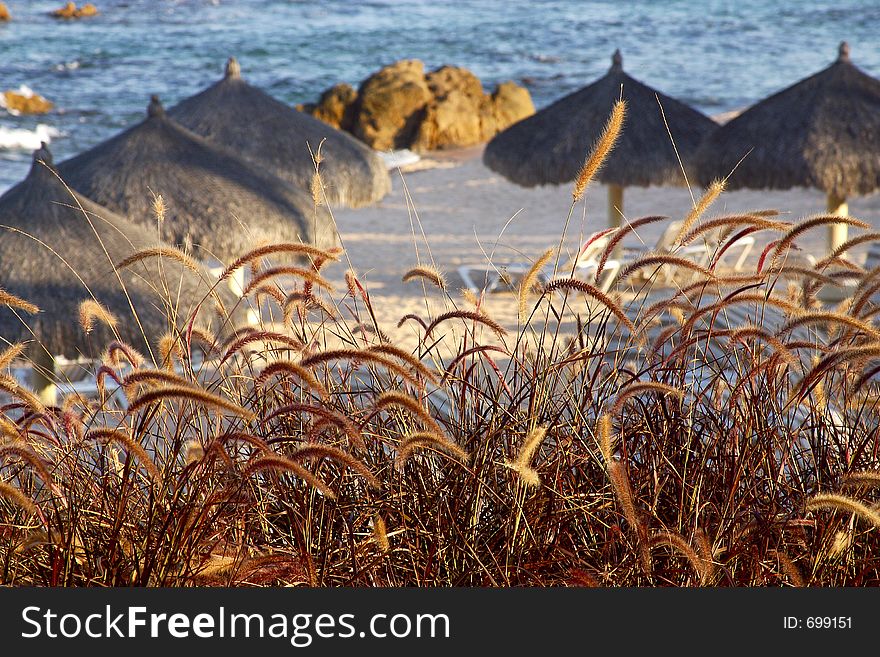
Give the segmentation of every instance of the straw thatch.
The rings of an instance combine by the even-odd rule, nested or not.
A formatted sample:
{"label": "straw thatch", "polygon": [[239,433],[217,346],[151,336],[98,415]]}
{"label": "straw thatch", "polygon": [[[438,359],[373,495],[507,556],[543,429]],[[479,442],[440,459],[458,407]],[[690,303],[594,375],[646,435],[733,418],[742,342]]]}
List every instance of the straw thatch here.
{"label": "straw thatch", "polygon": [[194,132],[233,150],[243,158],[267,167],[272,173],[302,189],[308,190],[315,170],[312,154],[320,147],[323,160],[320,168],[329,203],[357,207],[372,203],[382,198],[390,191],[391,183],[386,167],[377,153],[356,139],[319,120],[286,105],[241,79],[239,63],[232,57],[227,64],[225,77],[203,91],[183,101],[169,111],[169,116]]}
{"label": "straw thatch", "polygon": [[673,184],[684,184],[681,168],[663,118],[664,113],[677,148],[684,162],[695,151],[704,137],[717,127],[713,121],[696,110],[641,83],[624,73],[620,51],[615,51],[608,74],[591,84],[561,99],[495,136],[486,147],[483,160],[487,166],[517,184],[528,187],[543,184],[560,184],[574,180],[608,119],[614,102],[621,98],[627,100],[627,116],[620,139],[597,176],[598,181],[623,186],[643,186]]}
{"label": "straw thatch", "polygon": [[727,187],[731,189],[744,188],[787,189],[793,187],[814,187],[841,198],[857,194],[867,194],[880,187],[880,81],[859,70],[850,60],[848,46],[844,43],[840,45],[838,60],[823,70],[754,105],[711,135],[697,153],[695,163],[701,182],[705,183],[715,177],[729,176]]}
{"label": "straw thatch", "polygon": [[153,96],[146,120],[90,150],[60,164],[58,170],[71,187],[94,201],[139,223],[154,227],[156,222],[152,205],[154,193],[162,196],[168,208],[161,237],[176,244],[185,244],[189,238],[202,251],[196,251],[199,258],[211,255],[223,261],[230,260],[257,243],[299,240],[325,247],[336,245],[336,232],[332,216],[320,207],[316,213],[311,198],[275,176],[238,158],[234,154],[191,132],[167,117],[158,98]]}
{"label": "straw thatch", "polygon": [[[32,315],[0,305],[0,339],[11,342],[37,339],[53,356],[95,356],[117,335],[100,322],[87,337],[77,322],[79,303],[90,298],[104,305],[118,320],[118,336],[145,353],[169,328],[168,317],[175,318],[176,328],[185,328],[188,318],[198,309],[197,325],[207,327],[220,321],[215,314],[211,278],[206,274],[192,272],[173,260],[152,258],[118,271],[113,266],[139,249],[159,245],[155,232],[135,225],[68,189],[51,166],[51,156],[45,146],[34,153],[34,163],[27,178],[0,197],[0,288],[37,305],[41,312]],[[229,309],[231,296],[220,287],[215,291]],[[168,306],[167,299],[173,299],[173,309]],[[131,308],[136,308],[137,322]]]}

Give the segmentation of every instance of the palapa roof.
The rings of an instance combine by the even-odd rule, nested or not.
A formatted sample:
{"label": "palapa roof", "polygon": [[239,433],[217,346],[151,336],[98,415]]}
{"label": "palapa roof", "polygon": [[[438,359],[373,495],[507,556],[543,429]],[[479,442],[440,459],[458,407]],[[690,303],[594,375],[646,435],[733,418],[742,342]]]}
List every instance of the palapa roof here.
{"label": "palapa roof", "polygon": [[332,216],[324,209],[315,210],[311,197],[264,170],[240,159],[233,153],[191,132],[167,117],[158,98],[153,95],[146,120],[87,151],[60,164],[58,169],[65,181],[83,195],[143,225],[156,227],[156,219],[153,207],[153,194],[161,194],[167,209],[161,237],[178,245],[192,240],[199,258],[211,255],[222,261],[230,261],[258,243],[302,241],[326,248],[336,244],[336,232]]}
{"label": "palapa roof", "polygon": [[729,176],[727,188],[787,189],[793,187],[814,187],[844,198],[854,194],[867,194],[880,187],[880,81],[864,73],[851,62],[848,44],[841,43],[837,60],[827,68],[759,102],[720,128],[708,138],[697,154],[695,165],[700,181],[706,185],[712,178]]}
{"label": "palapa roof", "polygon": [[[0,288],[38,306],[41,312],[32,315],[0,305],[0,338],[11,342],[37,339],[53,355],[72,357],[98,355],[116,336],[106,325],[97,322],[91,334],[85,335],[78,321],[78,304],[87,299],[97,300],[118,319],[118,336],[145,354],[169,328],[168,316],[174,318],[177,329],[184,328],[192,313],[198,311],[196,326],[209,327],[218,320],[214,312],[217,297],[230,309],[231,295],[219,287],[212,295],[213,279],[203,272],[197,273],[170,259],[148,258],[118,271],[113,266],[139,250],[161,245],[154,231],[136,225],[68,189],[52,167],[52,157],[45,145],[34,154],[34,162],[27,178],[0,196]],[[174,299],[175,311],[169,310],[163,299]],[[132,314],[135,307],[143,332]]]}
{"label": "palapa roof", "polygon": [[686,163],[704,137],[718,126],[698,111],[643,84],[624,72],[619,50],[614,53],[608,73],[593,83],[563,98],[496,135],[488,144],[482,160],[488,167],[521,186],[565,183],[575,179],[593,145],[603,130],[615,101],[623,97],[627,102],[627,113],[620,139],[597,175],[598,181],[626,186],[684,184],[681,168],[663,118],[664,113],[680,156]]}
{"label": "palapa roof", "polygon": [[387,168],[376,152],[353,137],[317,119],[290,107],[242,80],[238,62],[232,57],[227,64],[225,77],[201,92],[183,101],[168,112],[171,117],[187,128],[228,148],[248,160],[266,167],[274,174],[304,190],[309,190],[315,169],[312,156],[321,146],[322,159],[320,170],[329,203],[355,207],[373,203],[386,195],[392,188]]}

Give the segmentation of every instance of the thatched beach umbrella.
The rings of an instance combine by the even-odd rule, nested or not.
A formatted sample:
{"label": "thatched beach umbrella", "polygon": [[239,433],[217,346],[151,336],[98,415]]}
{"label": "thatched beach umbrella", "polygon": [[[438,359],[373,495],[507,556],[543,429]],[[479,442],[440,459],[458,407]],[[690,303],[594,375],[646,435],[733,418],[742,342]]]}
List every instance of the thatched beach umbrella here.
{"label": "thatched beach umbrella", "polygon": [[153,96],[146,120],[84,153],[59,164],[58,169],[63,179],[77,191],[96,202],[141,224],[155,227],[156,219],[153,207],[153,194],[161,194],[168,208],[161,235],[176,244],[183,244],[189,239],[203,250],[198,256],[212,255],[218,259],[229,261],[257,243],[302,241],[326,248],[336,244],[336,232],[332,216],[322,208],[315,209],[311,198],[275,176],[240,159],[225,149],[189,131],[167,117],[158,98]]}
{"label": "thatched beach umbrella", "polygon": [[527,187],[544,184],[559,184],[573,181],[578,174],[591,147],[601,134],[614,103],[621,98],[627,101],[628,114],[620,139],[597,176],[598,180],[609,185],[609,223],[613,226],[619,225],[623,206],[623,187],[684,184],[681,168],[669,132],[682,159],[687,162],[705,136],[717,127],[713,121],[696,110],[641,83],[624,72],[620,50],[614,52],[609,72],[597,81],[565,97],[498,134],[487,145],[483,158],[484,163],[516,184]]}
{"label": "thatched beach umbrella", "polygon": [[[54,357],[95,356],[118,337],[146,355],[156,348],[156,341],[171,328],[169,318],[179,330],[194,312],[198,312],[197,325],[209,328],[220,321],[214,312],[216,298],[229,308],[230,294],[219,290],[212,292],[212,278],[200,270],[193,271],[176,260],[149,258],[117,271],[115,265],[139,250],[160,245],[154,231],[136,225],[68,189],[52,167],[52,157],[45,145],[34,154],[34,162],[27,178],[0,196],[0,289],[36,305],[40,311],[33,316],[0,303],[0,340],[6,342],[33,341],[32,357],[43,367],[52,370]],[[119,321],[115,330],[98,321],[88,336],[78,323],[78,311],[81,301],[96,300]]]}
{"label": "thatched beach umbrella", "polygon": [[272,173],[304,190],[309,190],[315,169],[312,154],[320,147],[323,158],[320,169],[329,203],[357,207],[372,203],[382,198],[390,191],[391,185],[387,169],[377,153],[353,137],[321,121],[290,107],[242,80],[238,62],[232,57],[227,64],[225,77],[201,92],[183,101],[169,111],[169,116],[194,132],[231,149],[245,159],[267,167]]}
{"label": "thatched beach umbrella", "polygon": [[[712,134],[698,151],[695,162],[699,175],[704,183],[714,177],[729,176],[726,188],[788,189],[794,187],[814,187],[826,192],[828,213],[846,216],[848,212],[846,198],[855,194],[868,194],[880,187],[880,81],[863,72],[851,63],[848,44],[842,43],[839,48],[838,59],[827,68],[783,90],[751,107]],[[835,224],[830,228],[829,249],[833,250],[845,241],[847,232],[845,224]]]}

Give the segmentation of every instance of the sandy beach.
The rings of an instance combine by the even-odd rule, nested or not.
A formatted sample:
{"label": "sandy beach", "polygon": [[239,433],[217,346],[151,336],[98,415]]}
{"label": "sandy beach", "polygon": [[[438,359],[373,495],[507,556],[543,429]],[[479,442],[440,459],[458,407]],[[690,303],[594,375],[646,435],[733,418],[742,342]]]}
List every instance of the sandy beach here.
{"label": "sandy beach", "polygon": [[[490,258],[496,264],[531,262],[546,249],[559,244],[571,202],[569,186],[518,187],[482,165],[482,147],[431,154],[415,165],[416,170],[393,173],[393,192],[376,205],[359,209],[334,209],[334,213],[349,261],[367,287],[382,328],[391,334],[401,316],[410,313],[425,314],[425,298],[421,282],[401,283],[402,275],[418,264],[433,264],[446,274],[450,292],[455,295],[463,285],[456,269],[463,264],[485,265]],[[795,189],[784,191],[737,191],[724,193],[710,211],[709,216],[758,209],[776,209],[783,213],[783,219],[794,220],[825,210],[825,195],[818,190]],[[624,212],[629,219],[658,214],[681,219],[691,206],[692,198],[686,187],[627,188]],[[568,228],[564,250],[568,256],[576,251],[582,237],[607,226],[607,187],[597,184],[589,187],[584,201],[577,205]],[[516,299],[512,291],[486,295],[485,310],[508,328],[516,325]],[[850,214],[880,229],[880,194],[850,200]],[[819,257],[826,252],[826,230],[816,229],[797,242],[803,251]],[[653,247],[664,227],[663,221],[627,237],[624,245]],[[745,269],[753,267],[761,250],[772,234],[759,234]],[[393,334],[396,339],[415,345],[415,335],[411,324]],[[327,275],[343,289],[343,264],[327,270]],[[849,256],[856,262],[863,261],[866,247],[853,249]],[[447,302],[437,290],[428,295],[445,309]],[[695,186],[692,192],[698,197],[702,190]]]}

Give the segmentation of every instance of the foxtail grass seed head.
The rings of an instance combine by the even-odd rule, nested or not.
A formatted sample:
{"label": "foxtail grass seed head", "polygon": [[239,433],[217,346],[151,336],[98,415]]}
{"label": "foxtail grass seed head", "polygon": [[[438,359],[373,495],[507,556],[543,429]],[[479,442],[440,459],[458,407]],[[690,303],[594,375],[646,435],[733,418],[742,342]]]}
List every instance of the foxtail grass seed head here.
{"label": "foxtail grass seed head", "polygon": [[202,460],[205,456],[205,449],[199,441],[190,440],[185,447],[185,462],[189,465]]}
{"label": "foxtail grass seed head", "polygon": [[406,435],[399,443],[395,460],[395,466],[397,470],[402,472],[407,461],[415,454],[416,450],[428,449],[442,453],[465,464],[470,462],[470,455],[464,449],[444,435],[428,432],[418,432]]}
{"label": "foxtail grass seed head", "polygon": [[431,266],[418,266],[407,271],[402,278],[402,282],[406,283],[412,280],[419,279],[425,280],[441,290],[446,290],[447,286],[443,273],[436,268]]}
{"label": "foxtail grass seed head", "polygon": [[0,370],[6,369],[8,367],[18,358],[22,355],[25,349],[25,344],[17,343],[10,346],[0,353]]}
{"label": "foxtail grass seed head", "polygon": [[619,100],[614,104],[609,118],[600,136],[577,176],[572,192],[573,202],[578,202],[582,199],[587,187],[594,178],[609,154],[614,147],[622,131],[626,113],[626,101]]}
{"label": "foxtail grass seed head", "polygon": [[812,512],[823,509],[835,510],[852,514],[865,520],[876,528],[880,528],[880,514],[877,509],[872,508],[853,498],[837,494],[817,494],[807,500],[806,509],[808,512]]}
{"label": "foxtail grass seed head", "polygon": [[39,309],[36,305],[29,302],[0,288],[0,306],[6,306],[14,309],[21,310],[29,314],[35,314],[39,312]]}
{"label": "foxtail grass seed head", "polygon": [[536,470],[531,467],[531,463],[534,455],[546,437],[547,433],[547,428],[543,426],[537,426],[526,436],[514,460],[505,463],[506,467],[516,471],[523,483],[529,486],[538,486],[540,483],[540,478]]}
{"label": "foxtail grass seed head", "polygon": [[832,544],[828,550],[828,557],[832,559],[839,559],[849,551],[853,544],[853,532],[849,530],[838,530],[835,534]]}
{"label": "foxtail grass seed head", "polygon": [[116,330],[118,324],[117,320],[106,307],[94,300],[89,299],[80,303],[79,308],[79,319],[80,325],[84,333],[88,334],[92,332],[96,321]]}
{"label": "foxtail grass seed head", "polygon": [[319,171],[316,169],[312,176],[310,186],[310,190],[314,206],[319,208],[323,203],[323,184],[322,177]]}
{"label": "foxtail grass seed head", "polygon": [[691,231],[695,224],[699,219],[719,196],[723,192],[725,185],[724,180],[714,180],[708,187],[700,199],[692,209],[684,220],[675,241],[676,244],[681,244],[683,239]]}
{"label": "foxtail grass seed head", "polygon": [[389,553],[391,548],[387,533],[386,523],[380,514],[375,514],[373,518],[373,535],[375,543],[383,553]]}
{"label": "foxtail grass seed head", "polygon": [[612,433],[612,416],[606,413],[598,417],[596,431],[601,452],[606,466],[611,462],[615,446],[614,439]]}
{"label": "foxtail grass seed head", "polygon": [[152,207],[153,213],[157,221],[157,225],[161,228],[165,220],[166,210],[166,204],[161,194],[155,194],[153,198]]}
{"label": "foxtail grass seed head", "polygon": [[33,501],[29,498],[18,488],[0,480],[0,498],[3,498],[15,504],[28,513],[32,513],[36,512],[37,508]]}
{"label": "foxtail grass seed head", "polygon": [[521,322],[525,322],[528,315],[528,310],[527,308],[529,296],[537,283],[540,275],[544,268],[549,263],[555,252],[552,248],[547,250],[534,262],[525,276],[522,280],[518,289],[518,301],[519,317]]}

